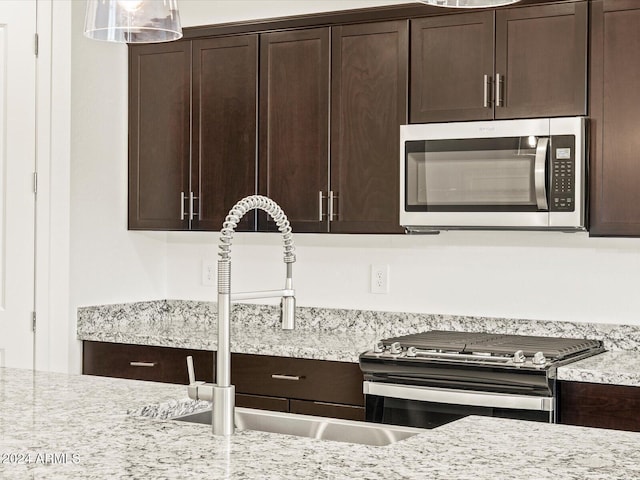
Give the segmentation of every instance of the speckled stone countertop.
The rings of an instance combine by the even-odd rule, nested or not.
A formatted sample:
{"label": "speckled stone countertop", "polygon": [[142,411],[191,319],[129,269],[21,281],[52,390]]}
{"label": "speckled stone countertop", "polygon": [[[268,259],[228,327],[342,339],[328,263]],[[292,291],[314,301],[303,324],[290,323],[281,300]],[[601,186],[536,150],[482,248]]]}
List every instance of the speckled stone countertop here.
{"label": "speckled stone countertop", "polygon": [[636,351],[610,351],[558,368],[557,377],[560,380],[595,383],[635,386],[640,387],[640,352]]}
{"label": "speckled stone countertop", "polygon": [[[234,304],[232,308],[231,350],[235,352],[350,362],[358,362],[359,354],[371,348],[376,340],[430,330],[468,331],[540,336],[600,339],[605,343],[606,353],[558,369],[558,378],[562,380],[640,386],[640,326],[630,325],[600,324],[427,314],[302,307],[296,309],[296,330],[286,332],[279,328],[279,309],[275,306],[247,304]],[[170,300],[160,300],[123,304],[83,307],[78,310],[77,338],[83,340],[216,350],[216,304],[209,302]]]}
{"label": "speckled stone countertop", "polygon": [[208,426],[138,416],[126,413],[145,405],[182,405],[175,400],[184,398],[184,387],[118,379],[59,374],[0,368],[0,478],[17,479],[170,479],[366,479],[383,478],[406,479],[489,479],[517,477],[531,479],[623,479],[640,478],[640,434],[636,433],[480,417],[469,417],[386,447],[374,447],[250,431],[240,432],[231,437],[213,437]]}

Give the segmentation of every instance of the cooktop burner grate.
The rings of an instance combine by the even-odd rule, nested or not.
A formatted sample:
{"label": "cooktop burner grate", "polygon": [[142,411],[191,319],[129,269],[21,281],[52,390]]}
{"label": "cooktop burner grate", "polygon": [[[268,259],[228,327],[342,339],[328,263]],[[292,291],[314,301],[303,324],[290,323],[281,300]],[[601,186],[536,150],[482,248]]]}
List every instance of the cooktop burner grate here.
{"label": "cooktop burner grate", "polygon": [[532,356],[538,352],[542,352],[549,359],[560,360],[600,346],[601,342],[595,340],[567,338],[498,334],[493,334],[477,332],[459,332],[434,330],[432,331],[390,338],[382,341],[384,345],[388,346],[395,342],[399,342],[404,348],[413,347],[420,350],[434,350],[446,352],[471,353],[477,353],[497,355],[511,355],[518,350],[522,351],[525,356]]}

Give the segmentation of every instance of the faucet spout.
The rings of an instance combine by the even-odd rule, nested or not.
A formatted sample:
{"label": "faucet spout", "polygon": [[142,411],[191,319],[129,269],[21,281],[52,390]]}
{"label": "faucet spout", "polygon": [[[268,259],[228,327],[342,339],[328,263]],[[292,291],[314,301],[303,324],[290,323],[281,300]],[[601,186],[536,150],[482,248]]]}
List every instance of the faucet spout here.
{"label": "faucet spout", "polygon": [[[263,298],[281,296],[281,320],[283,329],[293,329],[295,316],[295,295],[292,278],[292,265],[296,260],[291,229],[288,219],[277,203],[265,196],[253,195],[240,200],[229,212],[222,227],[219,248],[218,273],[218,344],[216,368],[217,382],[213,387],[213,405],[212,425],[214,435],[231,435],[234,430],[234,410],[235,388],[230,382],[230,303],[232,298]],[[235,295],[231,295],[231,264],[230,253],[233,234],[241,218],[251,209],[260,209],[268,213],[276,223],[283,237],[284,259],[286,266],[286,277],[284,289],[261,292],[250,292]]]}

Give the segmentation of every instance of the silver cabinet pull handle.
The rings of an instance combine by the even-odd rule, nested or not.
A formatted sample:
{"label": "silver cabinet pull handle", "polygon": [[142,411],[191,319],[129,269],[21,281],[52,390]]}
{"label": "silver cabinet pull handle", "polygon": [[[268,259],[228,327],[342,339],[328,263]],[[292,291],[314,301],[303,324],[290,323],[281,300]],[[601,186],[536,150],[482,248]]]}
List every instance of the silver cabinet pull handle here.
{"label": "silver cabinet pull handle", "polygon": [[131,361],[130,364],[130,366],[137,367],[155,367],[157,364],[157,362],[145,362],[135,361]]}
{"label": "silver cabinet pull handle", "polygon": [[322,191],[319,191],[318,202],[319,200],[319,212],[318,221],[321,222],[322,222],[323,218],[323,199],[325,198]]}
{"label": "silver cabinet pull handle", "polygon": [[180,220],[184,220],[185,214],[185,193],[183,192],[181,192],[180,209]]}
{"label": "silver cabinet pull handle", "polygon": [[297,381],[305,377],[303,377],[296,375],[273,374],[272,374],[271,377],[272,379],[285,380]]}
{"label": "silver cabinet pull handle", "polygon": [[498,74],[496,74],[495,86],[496,88],[496,97],[495,101],[496,107],[503,107],[504,105],[504,99],[502,98],[503,92],[502,93],[502,88],[504,81],[504,75]]}
{"label": "silver cabinet pull handle", "polygon": [[491,105],[491,77],[488,75],[484,75],[484,88],[483,107],[488,109]]}
{"label": "silver cabinet pull handle", "polygon": [[194,197],[193,192],[189,192],[189,220],[193,220],[194,216],[194,205],[193,207]]}
{"label": "silver cabinet pull handle", "polygon": [[334,191],[329,191],[328,194],[327,204],[328,204],[327,208],[328,212],[327,214],[329,219],[329,221],[334,221],[334,219],[338,217],[338,213],[335,213],[334,204],[334,200],[338,200],[338,194],[333,192]]}

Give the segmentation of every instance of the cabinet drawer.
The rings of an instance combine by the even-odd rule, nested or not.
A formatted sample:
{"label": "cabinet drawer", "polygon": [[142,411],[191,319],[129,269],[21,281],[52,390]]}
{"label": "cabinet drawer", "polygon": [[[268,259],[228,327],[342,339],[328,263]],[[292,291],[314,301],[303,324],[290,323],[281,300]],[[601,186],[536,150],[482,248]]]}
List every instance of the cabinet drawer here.
{"label": "cabinet drawer", "polygon": [[261,396],[257,395],[240,394],[236,394],[235,401],[236,406],[241,407],[284,412],[289,412],[289,400],[286,398]]}
{"label": "cabinet drawer", "polygon": [[83,374],[181,384],[188,384],[188,377],[186,363],[186,356],[193,356],[196,375],[198,380],[212,381],[213,373],[214,353],[209,351],[163,347],[83,341]]}
{"label": "cabinet drawer", "polygon": [[565,424],[633,431],[640,432],[640,420],[637,414],[640,409],[640,387],[574,382],[559,382],[559,422]]}
{"label": "cabinet drawer", "polygon": [[290,400],[290,412],[301,414],[353,420],[365,421],[365,411],[364,407],[360,406],[344,405],[331,403],[301,400]]}
{"label": "cabinet drawer", "polygon": [[363,376],[358,364],[341,362],[241,354],[233,354],[231,363],[232,373],[232,381],[238,393],[279,397],[364,406],[364,397],[362,391]]}

